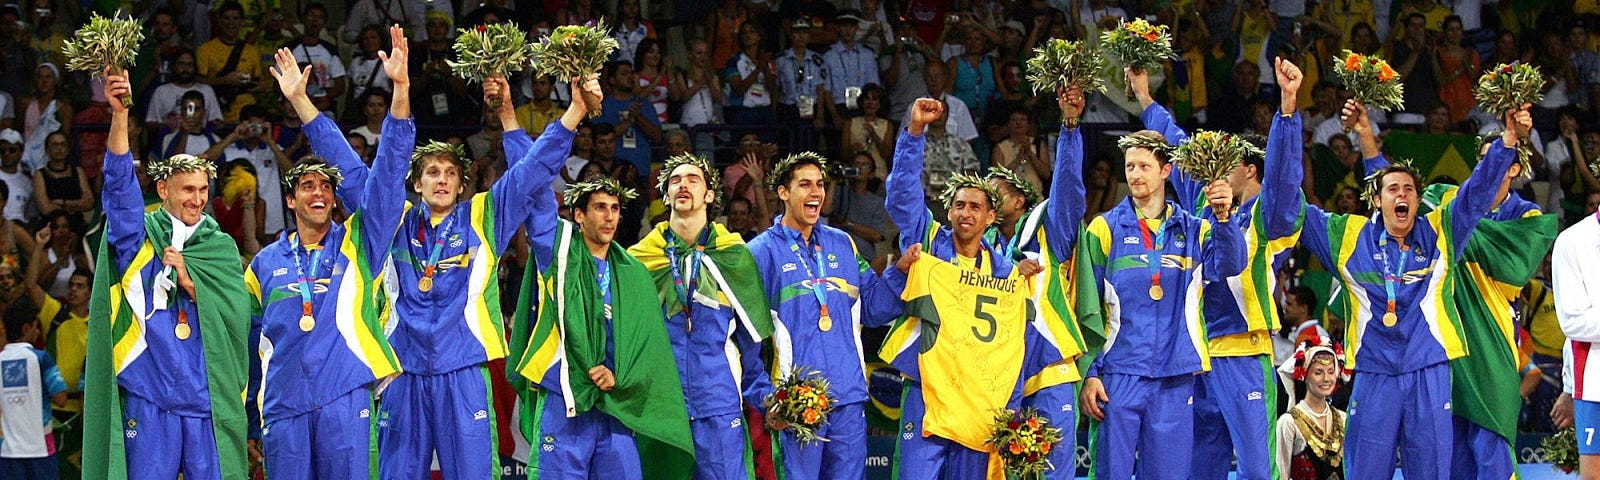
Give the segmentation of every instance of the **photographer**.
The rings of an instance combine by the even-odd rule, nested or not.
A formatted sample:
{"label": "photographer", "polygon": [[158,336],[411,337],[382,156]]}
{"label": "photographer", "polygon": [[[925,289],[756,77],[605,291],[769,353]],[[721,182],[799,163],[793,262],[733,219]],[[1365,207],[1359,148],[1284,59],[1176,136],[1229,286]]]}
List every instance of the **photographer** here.
{"label": "photographer", "polygon": [[[273,127],[267,120],[267,111],[259,105],[250,105],[241,109],[241,121],[223,140],[211,146],[201,157],[218,163],[243,160],[249,163],[256,173],[258,196],[263,199],[280,199],[284,197],[279,179],[291,166],[292,160],[273,140]],[[283,201],[266,200],[260,205],[265,220],[259,235],[271,236],[287,227],[289,219],[285,215]]]}
{"label": "photographer", "polygon": [[186,154],[202,156],[221,140],[214,134],[206,120],[210,110],[206,99],[200,91],[192,90],[184,93],[178,103],[176,130],[162,137],[156,157],[165,158],[178,154]]}
{"label": "photographer", "polygon": [[890,228],[882,191],[882,180],[878,177],[874,160],[868,153],[861,152],[852,155],[849,161],[838,168],[837,177],[844,182],[829,185],[828,194],[831,198],[822,213],[834,227],[844,231],[850,235],[862,257],[870,259],[876,263],[879,257],[878,253],[893,251],[892,246],[886,241],[896,236],[887,235]]}

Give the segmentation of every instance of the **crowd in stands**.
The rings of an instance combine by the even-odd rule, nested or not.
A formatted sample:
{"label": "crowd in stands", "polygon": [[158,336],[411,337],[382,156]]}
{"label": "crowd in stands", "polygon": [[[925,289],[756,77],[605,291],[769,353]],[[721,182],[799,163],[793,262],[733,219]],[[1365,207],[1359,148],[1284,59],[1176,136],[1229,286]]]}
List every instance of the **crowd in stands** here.
{"label": "crowd in stands", "polygon": [[[377,53],[389,49],[385,25],[400,24],[411,36],[412,103],[421,136],[464,144],[473,160],[469,192],[492,184],[507,169],[498,118],[486,114],[478,86],[450,73],[457,29],[513,20],[535,39],[557,26],[604,20],[621,46],[600,75],[605,94],[601,114],[582,125],[555,186],[606,175],[642,192],[653,192],[655,172],[669,155],[687,152],[708,156],[727,170],[720,216],[746,239],[770,225],[779,205],[761,186],[776,157],[804,150],[820,151],[836,165],[825,213],[829,223],[848,231],[881,270],[899,232],[884,210],[882,184],[913,100],[924,96],[942,100],[948,115],[928,129],[925,187],[936,200],[950,175],[1003,165],[1047,192],[1060,116],[1053,92],[1033,92],[1023,66],[1035,47],[1050,38],[1092,39],[1121,20],[1143,17],[1172,28],[1176,57],[1152,77],[1153,93],[1183,127],[1266,134],[1278,105],[1271,58],[1292,59],[1307,75],[1302,94],[1307,199],[1337,213],[1360,212],[1361,146],[1340,124],[1339,109],[1352,95],[1334,80],[1335,57],[1344,49],[1386,57],[1404,79],[1405,110],[1370,113],[1386,152],[1402,147],[1438,183],[1463,178],[1477,155],[1454,147],[1476,134],[1501,128],[1493,113],[1476,109],[1471,89],[1484,69],[1513,60],[1537,65],[1547,80],[1544,96],[1534,107],[1534,173],[1518,192],[1570,223],[1600,208],[1600,181],[1584,165],[1600,153],[1600,6],[1571,0],[740,0],[678,2],[643,0],[486,1],[426,0],[267,1],[121,0],[86,2],[40,0],[0,5],[0,213],[0,303],[30,299],[44,327],[30,340],[55,356],[71,400],[59,409],[77,408],[93,252],[98,246],[101,169],[109,111],[97,80],[67,69],[61,46],[92,13],[131,15],[147,27],[132,75],[134,96],[133,154],[137,161],[188,152],[219,164],[211,212],[248,255],[294,224],[277,178],[310,149],[301,126],[267,70],[276,49],[286,48],[314,74],[307,89],[316,106],[340,123],[354,149],[370,163],[392,95]],[[1090,96],[1082,123],[1090,134],[1085,179],[1091,217],[1123,199],[1121,158],[1110,135],[1136,130],[1141,106],[1127,93],[1121,70],[1106,70],[1110,89]],[[1550,431],[1549,407],[1559,393],[1562,335],[1549,302],[1548,265],[1523,293],[1518,319],[1531,363],[1524,430]],[[1283,267],[1279,303],[1285,322],[1280,355],[1290,354],[1297,332],[1308,329],[1342,337],[1342,320],[1320,316],[1329,293],[1326,269],[1301,252]],[[566,80],[523,73],[510,79],[519,122],[531,133],[559,117],[571,95]],[[618,242],[628,246],[667,211],[652,194],[626,206]],[[518,282],[526,253],[505,262],[503,282]],[[942,219],[942,205],[928,205]]]}

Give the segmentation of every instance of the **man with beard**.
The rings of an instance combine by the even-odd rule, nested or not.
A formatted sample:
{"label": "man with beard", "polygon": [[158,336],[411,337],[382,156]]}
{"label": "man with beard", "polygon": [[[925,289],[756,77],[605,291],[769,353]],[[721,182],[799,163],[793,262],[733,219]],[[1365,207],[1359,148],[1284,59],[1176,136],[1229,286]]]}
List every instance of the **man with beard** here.
{"label": "man with beard", "polygon": [[240,280],[244,275],[236,243],[204,212],[215,171],[211,162],[189,155],[176,155],[148,165],[163,207],[147,214],[129,149],[128,108],[117,99],[131,91],[126,72],[107,72],[104,93],[113,113],[104,166],[103,206],[106,217],[104,245],[100,248],[90,318],[89,342],[85,369],[86,375],[84,478],[173,478],[181,474],[195,480],[245,477],[247,417],[243,397],[246,390],[249,296]]}
{"label": "man with beard", "polygon": [[690,154],[669,158],[658,178],[657,187],[670,210],[668,221],[657,224],[640,242],[627,251],[640,261],[653,277],[686,396],[696,400],[688,403],[688,412],[695,442],[695,478],[731,479],[747,477],[745,460],[749,447],[743,417],[743,404],[759,405],[772,388],[759,359],[760,343],[773,333],[773,320],[754,259],[742,238],[709,216],[722,190],[719,176],[707,160]]}
{"label": "man with beard", "polygon": [[[185,113],[180,101],[189,91],[198,91],[202,95],[203,105],[214,106],[220,104],[212,86],[200,81],[197,71],[196,56],[192,50],[179,50],[174,56],[171,65],[171,78],[169,82],[156,87],[150,96],[145,118],[146,130],[150,132],[165,132],[178,128]],[[220,123],[223,118],[220,108],[210,108],[202,123]]]}
{"label": "man with beard", "polygon": [[867,428],[863,404],[868,400],[861,346],[861,328],[886,326],[899,314],[893,293],[872,269],[846,232],[819,222],[826,197],[827,165],[821,155],[806,152],[792,155],[777,163],[766,186],[785,203],[785,213],[778,216],[773,226],[750,242],[750,248],[765,281],[765,291],[769,304],[774,306],[774,371],[789,376],[797,364],[816,371],[827,380],[838,403],[825,426],[816,432],[829,442],[804,444],[779,421],[769,421],[779,433],[781,468],[791,478],[858,479],[864,476]]}

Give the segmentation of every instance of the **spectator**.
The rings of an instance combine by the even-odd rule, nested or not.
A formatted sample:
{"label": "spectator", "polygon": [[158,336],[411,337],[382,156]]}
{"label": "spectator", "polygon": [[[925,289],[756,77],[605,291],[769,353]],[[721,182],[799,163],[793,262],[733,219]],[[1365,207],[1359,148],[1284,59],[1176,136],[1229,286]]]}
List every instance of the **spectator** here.
{"label": "spectator", "polygon": [[1447,17],[1452,15],[1451,9],[1434,0],[1404,0],[1404,3],[1398,12],[1401,18],[1409,19],[1410,15],[1415,14],[1423,16],[1425,21],[1425,28],[1433,32],[1438,32],[1442,30],[1443,24]]}
{"label": "spectator", "polygon": [[1209,110],[1207,119],[1208,127],[1214,130],[1233,132],[1241,132],[1250,127],[1252,110],[1246,107],[1262,101],[1258,80],[1260,70],[1257,64],[1250,60],[1246,60],[1234,65],[1231,88],[1221,89],[1213,100],[1207,102],[1223,107]]}
{"label": "spectator", "polygon": [[[1239,63],[1247,62],[1258,67],[1270,60],[1271,53],[1268,48],[1274,34],[1278,30],[1280,19],[1268,8],[1269,4],[1268,0],[1244,0],[1242,8],[1236,10],[1232,25],[1233,30],[1239,32]],[[1255,83],[1262,83],[1262,69],[1258,68],[1253,72],[1257,75],[1251,79]],[[1272,1],[1276,5],[1279,1]]]}
{"label": "spectator", "polygon": [[[519,123],[526,132],[543,132],[544,128],[557,119],[564,112],[564,108],[556,104],[552,97],[555,84],[555,78],[545,75],[535,75],[530,80],[532,95],[528,102],[516,108],[516,113]],[[499,118],[492,115],[486,115],[484,119]]]}
{"label": "spectator", "polygon": [[[466,119],[488,116],[474,99],[465,79],[453,74],[448,62],[457,58],[450,33],[454,31],[451,18],[438,9],[427,12],[426,26],[428,32],[426,41],[415,42],[410,51],[410,70],[413,81],[411,104],[420,107],[414,110],[418,123],[453,123]],[[542,130],[529,130],[533,132],[542,132]],[[504,99],[507,103],[513,99]]]}
{"label": "spectator", "polygon": [[274,236],[280,231],[290,227],[292,220],[286,211],[283,200],[285,193],[282,189],[281,182],[282,174],[292,168],[292,159],[271,139],[272,127],[268,122],[265,109],[258,106],[251,106],[243,110],[240,123],[226,139],[208,150],[206,157],[218,162],[246,161],[258,177],[256,195],[265,201],[259,206],[265,223],[256,233],[263,236]]}
{"label": "spectator", "polygon": [[1358,215],[1367,213],[1356,187],[1349,185],[1342,185],[1339,189],[1326,208],[1331,212],[1342,214]]}
{"label": "spectator", "polygon": [[5,443],[0,443],[0,477],[22,480],[57,479],[60,467],[55,454],[55,440],[50,405],[65,406],[67,387],[57,366],[49,354],[33,346],[43,340],[37,316],[37,308],[31,305],[15,303],[5,309],[3,332],[8,345],[0,352],[0,366],[7,381],[0,388],[0,426],[6,433]]}
{"label": "spectator", "polygon": [[789,47],[776,61],[776,76],[779,89],[777,114],[780,121],[791,124],[799,123],[799,119],[811,119],[816,113],[817,101],[821,98],[828,81],[827,72],[821,55],[808,49],[812,27],[809,21],[802,18],[792,22],[789,36],[790,42]]}
{"label": "spectator", "polygon": [[361,126],[347,132],[362,136],[369,146],[376,147],[379,140],[384,119],[388,114],[391,95],[387,90],[375,89],[368,89],[364,94],[362,107],[365,123]]}
{"label": "spectator", "polygon": [[196,53],[199,73],[206,83],[215,88],[222,103],[215,107],[222,112],[224,121],[237,122],[239,110],[244,106],[256,104],[254,92],[262,84],[265,72],[262,66],[262,55],[255,46],[240,35],[243,25],[243,8],[239,3],[231,0],[221,4],[217,11],[218,26],[216,37],[200,45]]}
{"label": "spectator", "polygon": [[1371,26],[1375,20],[1375,6],[1373,0],[1334,0],[1319,3],[1317,8],[1321,21],[1331,28],[1333,37],[1340,43],[1342,48],[1348,48],[1350,38],[1345,37],[1355,30],[1357,25],[1366,25],[1367,34],[1371,34]]}
{"label": "spectator", "polygon": [[772,95],[776,87],[776,72],[772,53],[763,46],[763,31],[755,22],[747,22],[741,25],[739,38],[741,49],[728,63],[723,73],[731,94],[725,105],[726,123],[737,125],[769,125],[777,121],[774,113]]}
{"label": "spectator", "polygon": [[29,275],[36,279],[35,284],[46,291],[50,296],[61,298],[67,294],[72,272],[76,269],[92,270],[94,266],[82,241],[86,226],[81,216],[60,211],[45,216],[44,228],[50,229],[49,242],[39,242],[38,248],[44,251],[44,262],[29,262],[40,266],[37,275]]}
{"label": "spectator", "polygon": [[4,90],[0,90],[0,129],[9,129],[14,127],[15,119],[15,98]]}
{"label": "spectator", "polygon": [[1491,58],[1483,64],[1490,65],[1506,64],[1519,60],[1526,63],[1532,60],[1532,51],[1526,52],[1521,49],[1520,42],[1515,32],[1508,30],[1502,30],[1496,35]]}
{"label": "spectator", "polygon": [[[673,101],[682,102],[679,123],[689,130],[700,125],[722,123],[722,112],[721,107],[727,100],[722,83],[712,66],[710,55],[710,45],[703,40],[692,40],[690,44],[690,49],[687,67],[671,77],[670,94]],[[706,135],[703,142],[695,148],[705,156],[709,156],[713,148],[714,135]]]}
{"label": "spectator", "polygon": [[752,210],[752,205],[750,201],[742,197],[728,198],[725,213],[724,224],[729,231],[738,234],[744,238],[753,238],[762,231],[756,227],[754,220],[756,215]]}
{"label": "spectator", "polygon": [[[81,407],[80,379],[83,372],[87,341],[87,322],[92,284],[93,271],[86,269],[75,269],[71,271],[67,295],[59,299],[47,295],[32,276],[38,274],[39,269],[33,266],[46,264],[42,249],[35,249],[29,262],[28,276],[20,285],[28,296],[30,304],[38,307],[37,319],[43,326],[39,343],[57,358],[63,379],[68,386],[69,403],[68,408],[75,411]],[[41,229],[39,233],[28,239],[29,245],[50,243],[50,229]],[[11,227],[19,236],[28,236],[22,228]]]}
{"label": "spectator", "polygon": [[564,192],[567,185],[579,182],[580,175],[589,162],[589,158],[593,157],[593,128],[588,122],[580,123],[573,140],[572,148],[563,168],[558,171],[558,175],[552,182],[552,188],[556,193]]}
{"label": "spectator", "polygon": [[33,173],[33,190],[39,211],[46,216],[59,212],[74,214],[82,220],[81,214],[93,210],[97,204],[93,193],[90,188],[88,178],[81,168],[68,162],[72,147],[66,134],[59,132],[51,134],[47,139],[48,162]]}
{"label": "spectator", "polygon": [[997,80],[995,67],[989,54],[990,46],[988,39],[984,32],[975,28],[968,28],[964,34],[963,53],[959,56],[951,58],[947,63],[947,72],[954,72],[954,81],[951,93],[967,105],[972,118],[983,118],[990,99],[995,95]]}
{"label": "spectator", "polygon": [[1558,116],[1558,138],[1548,143],[1545,149],[1548,170],[1556,174],[1557,187],[1551,189],[1550,204],[1559,205],[1559,210],[1570,213],[1580,211],[1589,192],[1600,192],[1600,182],[1586,166],[1594,159],[1600,148],[1595,145],[1596,140],[1600,140],[1600,134],[1590,131],[1580,131],[1578,125],[1577,112],[1571,109],[1565,109]]}
{"label": "spectator", "polygon": [[335,100],[343,97],[348,86],[348,78],[345,67],[338,58],[337,46],[323,40],[327,19],[327,8],[320,3],[309,3],[302,7],[300,20],[303,24],[298,41],[291,42],[284,48],[289,48],[298,64],[303,68],[308,65],[312,68],[307,85],[307,93],[316,107],[323,112],[332,112],[335,107]]}
{"label": "spectator", "polygon": [[692,146],[687,132],[679,127],[664,131],[664,148],[665,156],[670,157],[688,154],[692,154]]}
{"label": "spectator", "polygon": [[528,15],[518,16],[511,1],[507,0],[489,0],[478,3],[477,8],[468,12],[462,19],[462,24],[466,26],[472,26],[492,24],[508,20],[514,20],[519,24],[533,26]]}
{"label": "spectator", "polygon": [[370,145],[367,141],[366,136],[352,132],[345,134],[346,139],[361,160],[366,164],[370,166],[374,158],[374,153]]}
{"label": "spectator", "polygon": [[[367,102],[366,94],[369,89],[391,90],[392,86],[378,56],[378,52],[388,50],[387,41],[388,35],[384,34],[383,28],[377,25],[368,25],[360,30],[359,39],[359,52],[351,57],[347,70],[353,87],[350,91],[351,95],[346,105],[343,121],[351,123],[364,122],[367,117],[362,106]],[[368,2],[375,1],[396,1],[394,0],[363,0]],[[375,138],[368,143],[376,143]]]}
{"label": "spectator", "polygon": [[882,53],[887,47],[895,44],[893,27],[889,22],[882,0],[861,0],[860,3],[863,19],[858,25],[860,42],[874,51]]}
{"label": "spectator", "polygon": [[598,23],[600,19],[593,7],[593,0],[568,0],[563,7],[557,9],[554,16],[559,24],[572,25],[583,25],[590,22],[594,22]]}
{"label": "spectator", "polygon": [[1313,132],[1318,125],[1332,118],[1336,122],[1339,115],[1338,87],[1333,83],[1324,81],[1316,84],[1312,93],[1313,105],[1308,109],[1303,126],[1306,132]]}
{"label": "spectator", "polygon": [[59,76],[60,72],[56,65],[47,63],[40,65],[35,71],[33,95],[23,101],[24,111],[23,132],[26,142],[24,162],[31,167],[37,168],[47,160],[45,139],[49,134],[59,131],[70,135],[72,131],[73,106],[68,102],[58,101]]}
{"label": "spectator", "polygon": [[902,22],[895,27],[898,35],[896,42],[882,52],[878,63],[882,71],[881,77],[888,88],[888,118],[904,118],[909,107],[918,98],[927,97],[929,92],[922,75],[928,60],[933,54],[932,50],[917,37],[914,23]]}
{"label": "spectator", "polygon": [[[1115,27],[1118,21],[1128,18],[1127,12],[1121,7],[1111,4],[1106,0],[1089,0],[1084,8],[1078,8],[1078,28],[1076,32],[1082,33],[1076,38],[1100,39],[1100,31],[1107,26]],[[1258,8],[1255,10],[1264,10],[1264,8]],[[1239,31],[1236,27],[1233,31]]]}
{"label": "spectator", "polygon": [[[158,8],[151,16],[148,22],[149,28],[149,35],[140,45],[135,64],[131,71],[134,90],[141,93],[162,84],[169,82],[173,64],[178,53],[185,50],[185,44],[177,29],[177,16],[169,8]],[[191,58],[191,70],[195,67]]]}
{"label": "spectator", "polygon": [[177,154],[201,155],[221,139],[214,134],[203,119],[209,118],[209,104],[200,91],[190,91],[182,94],[180,101],[180,121],[177,129],[162,138],[157,156],[164,158]]}
{"label": "spectator", "polygon": [[638,93],[646,97],[655,108],[660,124],[670,123],[668,117],[668,99],[670,95],[671,74],[666,64],[664,44],[654,38],[647,38],[640,43],[636,49],[636,54],[632,59],[635,66],[638,85]]}
{"label": "spectator", "polygon": [[[621,142],[615,125],[601,121],[592,126],[593,156],[584,168],[595,168],[603,175],[617,180],[622,186],[644,192],[646,182],[639,169],[631,162],[619,159],[617,153]],[[641,197],[623,206],[623,214],[616,233],[617,242],[630,245],[637,242],[642,225],[643,213],[643,201]],[[604,101],[609,103],[613,97],[607,92]]]}
{"label": "spectator", "polygon": [[1543,99],[1536,104],[1533,109],[1535,128],[1542,129],[1554,129],[1557,118],[1556,111],[1564,107],[1575,104],[1574,99],[1580,87],[1577,72],[1573,65],[1562,35],[1554,32],[1547,32],[1542,35],[1540,55],[1534,59],[1534,64],[1540,67],[1545,79],[1545,87]]}
{"label": "spectator", "polygon": [[1006,124],[1008,134],[1005,139],[998,143],[992,151],[989,164],[1008,169],[1015,173],[1023,180],[1031,184],[1035,192],[1045,192],[1051,175],[1054,156],[1054,146],[1035,136],[1032,123],[1026,111],[1016,110],[1011,113]]}
{"label": "spectator", "polygon": [[[19,223],[11,221],[0,221],[0,264],[20,268],[24,259],[28,257],[36,248],[32,235]],[[5,183],[0,182],[0,209],[4,209],[10,205],[11,192]],[[31,205],[31,199],[23,202]]]}
{"label": "spectator", "polygon": [[1590,111],[1600,111],[1600,54],[1587,42],[1590,37],[1587,29],[1583,23],[1575,23],[1569,28],[1566,43],[1571,56],[1570,62],[1577,78],[1578,86],[1574,91],[1580,99],[1576,104]]}
{"label": "spectator", "polygon": [[[492,160],[505,163],[503,147],[501,142],[503,130],[503,125],[497,115],[490,115],[486,114],[483,119],[481,129],[466,138],[465,142],[470,159],[476,164],[481,161]],[[475,172],[471,177],[475,179],[482,178]],[[517,159],[509,159],[513,162]]]}
{"label": "spectator", "polygon": [[1382,44],[1377,35],[1370,24],[1364,23],[1357,23],[1349,29],[1349,34],[1343,41],[1344,47],[1362,55],[1369,55],[1378,54]]}
{"label": "spectator", "polygon": [[[761,137],[756,133],[751,132],[741,135],[737,150],[739,160],[725,168],[723,177],[726,193],[725,198],[745,198],[758,208],[764,207],[758,195],[765,187],[751,175],[752,171],[763,172],[770,170],[777,151],[776,145],[762,142]],[[763,223],[765,219],[758,218],[757,223]]]}
{"label": "spectator", "polygon": [[1423,15],[1418,12],[1405,16],[1404,31],[1389,47],[1389,59],[1394,64],[1396,72],[1401,76],[1404,89],[1404,111],[1409,113],[1424,114],[1432,110],[1434,105],[1440,103],[1439,81],[1442,76],[1436,42],[1432,40],[1425,25],[1426,21]]}
{"label": "spectator", "polygon": [[824,66],[828,74],[827,90],[838,111],[845,111],[851,101],[847,92],[852,86],[858,90],[867,85],[880,83],[876,52],[858,41],[860,23],[865,21],[859,11],[845,10],[836,19],[834,25],[839,42],[833,44],[823,56]]}
{"label": "spectator", "polygon": [[859,99],[860,115],[850,119],[843,130],[843,142],[846,154],[853,155],[858,152],[868,155],[873,161],[875,172],[887,171],[887,159],[892,158],[893,148],[897,133],[894,123],[882,117],[883,109],[883,89],[874,83],[869,83],[863,88]]}
{"label": "spectator", "polygon": [[650,172],[653,145],[659,143],[662,139],[659,117],[653,104],[639,93],[638,81],[630,62],[620,61],[608,64],[603,85],[607,86],[601,105],[601,113],[595,120],[599,122],[614,123],[616,127],[618,148],[615,156],[632,164],[638,172]]}
{"label": "spectator", "polygon": [[[938,62],[929,62],[923,71],[923,82],[927,86],[929,97],[937,99],[944,103],[946,108],[941,124],[941,130],[964,141],[970,142],[979,136],[968,108],[961,99],[948,93],[949,79],[946,63]],[[907,111],[900,125],[909,125],[911,112]],[[939,197],[943,190],[936,190],[929,198]]]}
{"label": "spectator", "polygon": [[1104,154],[1096,155],[1086,170],[1085,178],[1086,200],[1088,218],[1109,210],[1118,202],[1123,195],[1119,188],[1118,179],[1113,173],[1110,161]]}
{"label": "spectator", "polygon": [[[427,33],[425,23],[427,14],[432,11],[439,11],[448,17],[455,18],[451,1],[419,0],[357,0],[347,11],[345,24],[342,30],[343,40],[349,43],[356,43],[359,37],[366,35],[366,30],[371,26],[379,26],[385,28],[390,25],[401,24],[410,34],[412,40],[424,40]],[[357,74],[356,79],[362,78]]]}
{"label": "spectator", "polygon": [[725,65],[743,50],[743,44],[740,38],[742,34],[742,26],[746,21],[748,13],[743,0],[720,0],[718,6],[711,17],[709,39],[710,57],[711,65]]}
{"label": "spectator", "polygon": [[891,226],[885,206],[882,190],[882,179],[877,172],[876,161],[864,152],[851,155],[851,162],[847,168],[840,169],[841,176],[828,190],[831,201],[822,213],[830,219],[833,226],[849,233],[861,256],[873,261],[881,256],[879,246],[884,254],[893,251]]}
{"label": "spectator", "polygon": [[618,0],[614,2],[616,9],[612,22],[613,28],[612,36],[618,41],[619,48],[613,52],[612,60],[623,60],[634,61],[638,56],[640,44],[646,39],[656,39],[656,32],[652,24],[642,18],[640,0]]}
{"label": "spectator", "polygon": [[1309,156],[1309,169],[1302,183],[1308,204],[1324,205],[1324,201],[1333,198],[1340,188],[1347,186],[1354,187],[1361,185],[1360,180],[1364,177],[1362,163],[1363,153],[1356,148],[1347,135],[1336,135],[1328,139],[1328,149],[1312,149]]}
{"label": "spectator", "polygon": [[[970,144],[952,130],[952,112],[956,111],[948,103],[939,119],[928,125],[926,140],[926,153],[924,161],[924,187],[929,210],[934,213],[934,218],[944,218],[945,210],[942,198],[947,182],[952,175],[959,173],[977,172],[981,167],[979,161]],[[930,86],[935,83],[929,80]]]}
{"label": "spectator", "polygon": [[219,229],[230,235],[240,247],[242,255],[249,256],[260,250],[259,233],[265,222],[264,211],[259,207],[264,201],[259,197],[260,183],[279,183],[275,178],[258,175],[247,159],[241,159],[225,162],[219,170],[217,181],[220,191],[211,201],[211,208]]}
{"label": "spectator", "polygon": [[0,84],[19,97],[27,94],[33,69],[37,64],[32,49],[26,47],[23,39],[21,15],[15,3],[0,6]]}
{"label": "spectator", "polygon": [[36,3],[32,13],[33,19],[30,29],[33,35],[29,40],[31,50],[35,55],[33,61],[38,64],[49,63],[57,65],[64,65],[67,60],[63,51],[66,38],[62,33],[64,25],[58,25],[56,12],[45,3]]}
{"label": "spectator", "polygon": [[15,222],[28,222],[37,216],[33,198],[33,185],[31,171],[22,162],[23,143],[21,135],[13,129],[0,130],[0,180],[7,188],[5,207],[2,212],[5,219]]}
{"label": "spectator", "polygon": [[[219,105],[215,91],[210,85],[199,81],[195,53],[185,49],[180,49],[174,54],[168,82],[156,87],[150,96],[149,103],[145,118],[146,128],[153,132],[164,133],[180,129],[186,115],[183,111],[181,99],[189,92],[196,91],[201,95],[205,105]],[[220,123],[223,117],[219,109],[210,109],[203,123]]]}
{"label": "spectator", "polygon": [[[304,126],[297,115],[291,114],[282,116],[271,134],[273,142],[277,144],[289,158],[294,159],[310,154],[309,147],[309,140],[304,133]],[[289,103],[289,99],[280,95],[281,105],[281,111],[288,112],[293,112],[293,108]]]}
{"label": "spectator", "polygon": [[1430,109],[1425,117],[1423,128],[1423,133],[1432,134],[1445,135],[1463,133],[1456,124],[1451,122],[1452,114],[1449,106],[1440,102]]}

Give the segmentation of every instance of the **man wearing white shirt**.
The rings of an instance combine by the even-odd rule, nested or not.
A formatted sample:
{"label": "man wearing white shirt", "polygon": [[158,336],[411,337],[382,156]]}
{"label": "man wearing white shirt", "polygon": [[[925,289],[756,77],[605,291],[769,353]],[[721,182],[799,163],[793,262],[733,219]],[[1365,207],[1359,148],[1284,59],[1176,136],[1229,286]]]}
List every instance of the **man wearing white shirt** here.
{"label": "man wearing white shirt", "polygon": [[[946,121],[946,129],[949,133],[969,143],[979,136],[967,105],[961,100],[948,92],[949,82],[947,68],[944,63],[930,62],[925,65],[923,78],[928,90],[930,97],[935,98],[945,103]],[[906,126],[911,121],[911,111],[908,109],[901,124]]]}
{"label": "man wearing white shirt", "polygon": [[1556,313],[1563,332],[1569,340],[1565,357],[1572,370],[1571,392],[1573,400],[1573,418],[1577,432],[1580,475],[1588,478],[1600,471],[1600,439],[1593,434],[1600,427],[1600,367],[1600,355],[1592,355],[1600,341],[1600,257],[1594,254],[1600,251],[1600,215],[1585,218],[1563,231],[1557,238],[1553,248],[1551,265]]}
{"label": "man wearing white shirt", "polygon": [[6,435],[0,443],[0,478],[15,479],[56,478],[58,469],[50,405],[62,406],[66,404],[66,385],[53,358],[44,351],[33,347],[33,343],[43,340],[36,307],[19,301],[5,310],[4,325],[0,329],[8,343],[0,353],[0,428]]}
{"label": "man wearing white shirt", "polygon": [[[230,137],[238,140],[228,143],[221,153],[221,160],[228,161],[242,159],[248,162],[255,171],[258,179],[278,179],[292,162],[276,143],[271,141],[272,129],[266,118],[266,111],[258,106],[248,106],[240,112],[242,121],[235,131],[243,131]],[[281,182],[257,180],[258,196],[264,201],[258,203],[264,214],[264,226],[258,234],[262,236],[273,236],[289,226],[290,219],[286,216]]]}
{"label": "man wearing white shirt", "polygon": [[400,24],[409,32],[412,40],[419,41],[426,39],[425,17],[429,11],[438,10],[454,18],[452,2],[447,0],[358,0],[347,12],[346,23],[342,31],[345,42],[355,43],[363,28],[369,25],[386,26]]}
{"label": "man wearing white shirt", "polygon": [[335,106],[333,100],[342,97],[347,87],[347,76],[345,67],[337,55],[337,46],[322,40],[321,36],[325,28],[327,12],[323,4],[311,3],[302,8],[301,19],[303,26],[301,38],[287,45],[294,57],[296,62],[302,66],[308,65],[312,66],[312,75],[308,81],[307,92],[316,107],[323,112],[331,112]]}
{"label": "man wearing white shirt", "polygon": [[860,22],[864,21],[857,12],[848,10],[837,17],[836,28],[840,41],[835,43],[823,57],[825,67],[829,73],[827,88],[832,96],[832,100],[842,112],[848,103],[846,89],[850,87],[860,88],[869,83],[880,84],[876,53],[870,48],[857,42],[857,35]]}
{"label": "man wearing white shirt", "polygon": [[179,104],[180,112],[178,129],[164,136],[159,144],[158,156],[164,158],[179,154],[186,154],[200,156],[209,150],[220,139],[206,128],[206,124],[202,119],[209,118],[208,113],[212,104],[205,100],[201,93],[196,90],[184,93]]}
{"label": "man wearing white shirt", "polygon": [[[170,82],[157,87],[151,94],[145,119],[147,130],[154,132],[169,131],[180,128],[184,114],[181,108],[181,99],[190,92],[199,92],[206,106],[220,105],[212,87],[198,80],[198,72],[195,54],[192,50],[183,50],[175,56],[171,67],[172,71]],[[204,119],[206,123],[221,122],[223,117],[220,109],[212,108]]]}
{"label": "man wearing white shirt", "polygon": [[8,128],[0,131],[0,180],[9,188],[3,212],[4,219],[25,223],[30,221],[36,210],[35,203],[32,199],[33,187],[31,172],[21,164],[24,143],[19,132]]}

